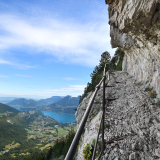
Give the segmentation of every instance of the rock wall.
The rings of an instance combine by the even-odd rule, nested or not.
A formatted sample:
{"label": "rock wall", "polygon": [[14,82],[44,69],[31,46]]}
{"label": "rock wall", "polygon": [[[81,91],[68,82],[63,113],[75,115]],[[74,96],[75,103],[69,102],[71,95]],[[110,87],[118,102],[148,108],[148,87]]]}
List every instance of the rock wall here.
{"label": "rock wall", "polygon": [[126,71],[131,75],[136,77],[138,81],[142,81],[144,82],[149,81],[150,85],[156,89],[157,97],[160,98],[160,44],[160,0],[106,0],[106,4],[108,4],[109,20],[110,28],[111,44],[113,48],[118,47],[125,52],[125,56],[123,62],[123,71]]}

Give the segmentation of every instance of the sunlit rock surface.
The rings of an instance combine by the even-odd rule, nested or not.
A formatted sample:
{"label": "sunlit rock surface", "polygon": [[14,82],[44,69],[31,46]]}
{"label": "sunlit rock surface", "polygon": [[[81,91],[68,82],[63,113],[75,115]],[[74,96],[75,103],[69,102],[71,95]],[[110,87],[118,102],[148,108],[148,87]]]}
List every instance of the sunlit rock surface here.
{"label": "sunlit rock surface", "polygon": [[110,28],[111,44],[113,48],[118,47],[124,51],[125,55],[123,63],[123,71],[127,71],[130,75],[134,75],[138,81],[142,81],[144,82],[149,81],[150,85],[153,86],[157,93],[157,97],[160,98],[160,0],[106,0],[106,4],[109,4],[108,13],[109,11],[109,20]]}
{"label": "sunlit rock surface", "polygon": [[[113,87],[106,87],[105,95],[106,99],[109,98],[114,98],[115,100],[110,102],[106,104],[105,119],[105,149],[101,160],[123,160],[127,159],[132,160],[151,160],[160,159],[160,107],[155,102],[158,100],[155,98],[151,98],[148,91],[144,91],[147,85],[146,83],[137,84],[136,77],[131,76],[127,74],[127,72],[122,71],[118,71],[111,74],[111,80],[108,85]],[[102,105],[102,87],[98,92],[98,93],[95,99],[94,106],[94,111],[89,116],[85,129],[78,146],[77,154],[75,160],[83,160],[83,148],[89,143],[93,146],[93,140],[96,139],[102,113],[101,109]],[[78,117],[78,113],[82,116],[83,109],[87,107],[87,98],[81,102],[75,117]],[[97,153],[99,156],[100,152],[100,146],[98,146]],[[88,95],[89,99],[92,95]],[[79,126],[80,120],[79,118],[78,124]],[[100,141],[102,135],[100,133]],[[99,101],[99,103],[95,101]],[[85,107],[81,107],[84,105]]]}

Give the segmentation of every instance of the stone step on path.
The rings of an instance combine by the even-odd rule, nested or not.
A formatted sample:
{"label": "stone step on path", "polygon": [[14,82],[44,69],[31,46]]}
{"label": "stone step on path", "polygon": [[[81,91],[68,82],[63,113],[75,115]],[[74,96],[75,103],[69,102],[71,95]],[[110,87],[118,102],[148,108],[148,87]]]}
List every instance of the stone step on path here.
{"label": "stone step on path", "polygon": [[[108,85],[114,87],[106,87],[105,97],[110,98],[118,98],[113,101],[110,101],[106,108],[105,119],[105,124],[109,124],[111,126],[105,129],[105,133],[106,148],[102,157],[103,160],[113,160],[120,159],[122,160],[127,159],[131,160],[132,159],[138,159],[149,160],[160,159],[160,108],[157,104],[153,103],[153,99],[149,96],[148,92],[144,92],[140,87],[136,85],[135,81],[132,77],[128,76],[126,72],[118,71],[111,74],[111,79]],[[110,144],[107,142],[112,142]]]}

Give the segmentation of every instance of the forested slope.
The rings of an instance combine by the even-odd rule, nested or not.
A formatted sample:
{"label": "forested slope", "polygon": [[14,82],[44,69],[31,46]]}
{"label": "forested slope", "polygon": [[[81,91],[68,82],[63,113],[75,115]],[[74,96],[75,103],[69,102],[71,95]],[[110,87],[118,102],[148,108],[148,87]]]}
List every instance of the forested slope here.
{"label": "forested slope", "polygon": [[2,103],[0,103],[0,111],[1,115],[3,113],[13,112],[11,113],[16,113],[20,112],[16,109]]}

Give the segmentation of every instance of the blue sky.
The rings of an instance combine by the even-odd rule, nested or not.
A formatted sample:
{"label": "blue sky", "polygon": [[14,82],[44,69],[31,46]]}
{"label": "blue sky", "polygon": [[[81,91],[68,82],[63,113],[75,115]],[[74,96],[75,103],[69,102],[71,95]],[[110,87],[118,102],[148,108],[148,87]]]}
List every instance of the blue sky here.
{"label": "blue sky", "polygon": [[91,1],[81,0],[77,1],[73,0],[18,0],[15,1],[11,0],[0,0],[0,96],[9,97],[15,96],[13,97],[38,98],[36,99],[47,98],[53,96],[67,96],[65,95],[77,96],[82,94],[87,83],[90,82],[90,75],[97,64],[98,66],[101,55],[104,51],[108,51],[113,56],[115,49],[111,49],[109,31],[107,6],[104,1],[98,0],[89,0]]}

